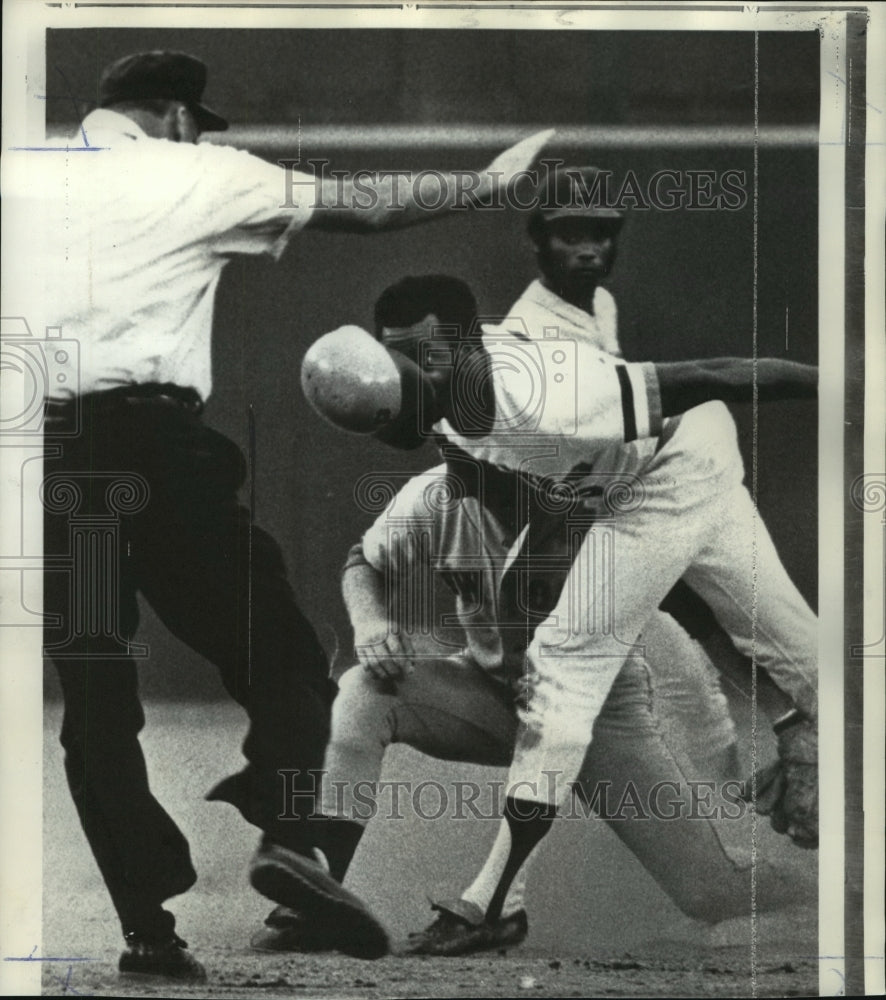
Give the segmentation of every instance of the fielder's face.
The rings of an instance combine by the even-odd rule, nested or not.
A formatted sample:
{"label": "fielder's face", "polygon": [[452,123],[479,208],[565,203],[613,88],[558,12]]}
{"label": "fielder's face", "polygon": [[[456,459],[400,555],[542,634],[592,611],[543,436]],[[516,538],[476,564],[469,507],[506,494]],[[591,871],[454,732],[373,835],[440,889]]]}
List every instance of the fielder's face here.
{"label": "fielder's face", "polygon": [[446,389],[452,377],[457,334],[453,327],[445,327],[434,313],[430,313],[421,320],[408,326],[398,327],[383,327],[380,336],[381,343],[387,348],[400,352],[420,367],[437,390]]}
{"label": "fielder's face", "polygon": [[599,283],[610,271],[616,256],[617,231],[610,221],[584,217],[551,220],[546,226],[547,240],[537,248],[539,266],[548,286],[568,301],[582,298],[593,291]]}

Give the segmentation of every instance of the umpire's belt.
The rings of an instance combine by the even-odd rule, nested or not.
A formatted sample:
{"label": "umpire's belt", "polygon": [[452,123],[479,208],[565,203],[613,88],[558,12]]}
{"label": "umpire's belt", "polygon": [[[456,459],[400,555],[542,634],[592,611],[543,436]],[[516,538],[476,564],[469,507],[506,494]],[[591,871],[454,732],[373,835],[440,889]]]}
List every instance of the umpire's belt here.
{"label": "umpire's belt", "polygon": [[101,391],[88,393],[68,400],[46,400],[44,406],[46,429],[51,432],[53,426],[62,425],[70,421],[77,410],[87,415],[97,415],[127,406],[153,406],[172,407],[196,415],[202,414],[204,405],[199,393],[192,387],[184,388],[171,383],[134,383]]}

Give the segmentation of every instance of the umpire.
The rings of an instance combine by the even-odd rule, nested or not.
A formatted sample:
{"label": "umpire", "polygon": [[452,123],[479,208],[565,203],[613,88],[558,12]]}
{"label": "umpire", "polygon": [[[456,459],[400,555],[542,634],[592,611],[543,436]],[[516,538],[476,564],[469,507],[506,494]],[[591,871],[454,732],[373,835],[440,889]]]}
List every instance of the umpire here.
{"label": "umpire", "polygon": [[[233,254],[281,254],[289,238],[302,227],[372,232],[431,220],[453,207],[452,196],[428,209],[415,202],[407,179],[395,214],[381,200],[370,209],[355,206],[341,186],[324,198],[324,183],[229,147],[196,143],[201,132],[227,129],[226,121],[201,103],[207,68],[185,53],[161,51],[131,54],[108,67],[101,78],[98,107],[82,123],[83,153],[33,159],[41,191],[33,220],[43,294],[34,298],[45,322],[79,345],[79,375],[65,378],[63,353],[45,404],[44,527],[44,645],[60,676],[66,710],[61,735],[69,784],[80,819],[121,922],[126,943],[119,970],[201,981],[206,974],[175,932],[175,919],[163,904],[196,882],[186,839],[151,792],[138,734],[144,724],[132,641],[138,624],[136,594],[141,591],[170,631],[219,667],[226,690],[249,714],[249,730],[244,743],[245,768],[216,787],[209,797],[230,802],[264,834],[252,865],[252,883],[277,903],[294,905],[292,854],[313,858],[309,793],[299,816],[277,819],[283,799],[279,771],[300,772],[287,791],[313,790],[309,769],[321,769],[335,687],[315,631],[296,605],[279,548],[236,499],[246,474],[243,455],[232,442],[203,424],[202,411],[211,389],[210,351],[214,293],[223,268]],[[482,176],[481,194],[528,166],[546,136],[524,141],[498,158]],[[337,899],[329,898],[305,918],[334,923]],[[116,524],[115,533],[75,531],[86,525]]]}

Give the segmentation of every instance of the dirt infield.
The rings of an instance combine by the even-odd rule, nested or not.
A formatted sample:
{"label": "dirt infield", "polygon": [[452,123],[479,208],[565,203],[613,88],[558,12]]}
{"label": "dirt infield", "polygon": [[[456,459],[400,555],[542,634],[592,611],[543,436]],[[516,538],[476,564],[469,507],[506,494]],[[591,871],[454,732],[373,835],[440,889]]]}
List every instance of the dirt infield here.
{"label": "dirt infield", "polygon": [[146,997],[316,997],[320,998],[481,997],[603,997],[607,996],[692,997],[780,997],[817,995],[818,989],[817,969],[812,961],[763,965],[758,972],[755,992],[747,968],[747,953],[738,948],[712,949],[706,956],[685,954],[664,958],[629,955],[607,958],[543,957],[519,950],[507,955],[450,959],[389,957],[372,964],[334,955],[273,957],[261,956],[230,947],[202,950],[200,955],[209,969],[209,983],[188,989],[173,983],[153,983],[117,977],[111,954],[106,961],[79,963],[68,979],[68,966],[44,971],[45,995],[77,994]]}
{"label": "dirt infield", "polygon": [[[235,706],[149,703],[143,738],[155,792],[188,835],[199,879],[194,889],[170,902],[181,934],[208,971],[209,983],[193,987],[117,976],[116,965],[122,943],[116,919],[83,836],[66,788],[57,736],[61,709],[52,703],[45,712],[43,934],[34,954],[62,960],[42,963],[43,995],[343,998],[565,996],[795,996],[818,995],[817,935],[813,910],[762,916],[756,925],[757,945],[752,962],[749,919],[741,918],[708,930],[684,917],[602,823],[564,823],[545,858],[535,868],[528,887],[529,936],[525,944],[504,954],[445,959],[390,956],[373,963],[336,955],[271,955],[252,952],[247,944],[271,906],[249,888],[245,872],[257,837],[230,807],[202,802],[202,795],[220,777],[238,767],[242,720]],[[372,904],[397,941],[429,922],[428,893],[444,890],[448,895],[474,873],[494,826],[453,829],[451,824],[376,824],[367,832],[348,884]],[[451,767],[415,755],[398,759],[391,773],[417,775],[420,766],[444,781]],[[794,851],[799,860],[815,864],[815,854]]]}

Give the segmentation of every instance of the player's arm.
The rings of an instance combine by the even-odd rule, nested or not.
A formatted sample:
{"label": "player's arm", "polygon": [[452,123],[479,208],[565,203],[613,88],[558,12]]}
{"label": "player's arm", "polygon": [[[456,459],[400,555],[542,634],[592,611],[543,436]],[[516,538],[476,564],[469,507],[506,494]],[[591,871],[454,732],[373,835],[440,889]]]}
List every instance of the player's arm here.
{"label": "player's arm", "polygon": [[741,358],[716,358],[655,364],[663,416],[672,416],[708,401],[741,402],[752,401],[755,389],[760,402],[788,399],[816,398],[817,393],[818,367],[782,359],[768,358],[751,359]]}
{"label": "player's arm", "polygon": [[[755,381],[759,400],[814,397],[817,391],[816,367],[777,359],[722,358],[662,363],[645,362],[612,364],[612,358],[600,351],[584,351],[573,392],[564,392],[557,381],[556,365],[514,365],[512,356],[514,337],[499,336],[484,340],[487,367],[472,364],[464,377],[482,381],[485,371],[497,370],[496,409],[500,423],[524,427],[527,413],[533,416],[532,427],[538,435],[551,438],[564,435],[592,446],[627,442],[660,434],[663,419],[714,399],[733,402],[753,399]],[[416,447],[429,437],[429,427],[444,417],[458,434],[470,420],[471,411],[460,412],[460,402],[479,399],[474,382],[453,386],[441,399],[426,374],[408,358],[387,349],[360,327],[343,327],[320,338],[306,353],[302,368],[302,386],[311,405],[337,427],[360,433],[371,433],[396,447]],[[536,372],[538,368],[551,380],[543,389],[541,407]]]}
{"label": "player's arm", "polygon": [[354,632],[355,653],[358,660],[368,672],[381,681],[396,680],[413,669],[413,651],[408,636],[399,633],[396,622],[392,621],[389,609],[389,594],[385,574],[370,564],[364,556],[362,544],[358,543],[350,551],[342,574],[342,595]]}
{"label": "player's arm", "polygon": [[613,375],[601,367],[591,366],[578,381],[579,398],[577,437],[585,437],[591,443],[629,441],[658,435],[663,418],[675,416],[704,403],[717,400],[734,403],[752,401],[756,390],[758,400],[764,402],[785,399],[815,398],[817,394],[817,367],[780,359],[717,358],[663,363],[644,362],[617,364],[611,368]]}
{"label": "player's arm", "polygon": [[[397,171],[375,175],[367,172],[353,177],[316,177],[315,182],[315,201],[307,227],[331,231],[370,232],[399,229],[434,220],[452,211],[466,210],[489,202],[501,203],[501,197],[493,198],[498,192],[505,191],[531,164],[555,130],[545,130],[522,140],[502,153],[484,169],[478,171],[446,172],[431,170],[409,173]],[[298,184],[304,182],[305,175],[294,174]]]}

